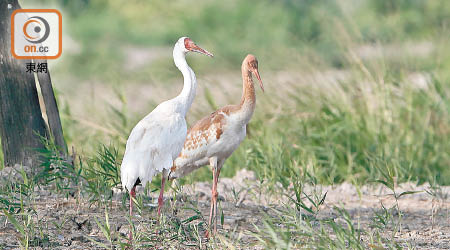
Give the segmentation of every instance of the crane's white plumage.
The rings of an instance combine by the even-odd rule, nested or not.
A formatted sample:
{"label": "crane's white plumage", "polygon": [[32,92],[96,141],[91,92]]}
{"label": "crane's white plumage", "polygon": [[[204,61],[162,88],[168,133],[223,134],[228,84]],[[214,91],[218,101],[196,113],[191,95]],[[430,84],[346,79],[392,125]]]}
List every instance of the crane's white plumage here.
{"label": "crane's white plumage", "polygon": [[170,101],[163,103],[138,123],[132,131],[128,140],[124,157],[121,168],[121,177],[123,186],[130,190],[139,178],[143,185],[151,181],[153,176],[165,169],[169,169],[172,165],[173,159],[177,157],[182,148],[187,131],[185,119],[183,115],[177,112],[173,112]]}
{"label": "crane's white plumage", "polygon": [[185,56],[188,51],[198,52],[212,56],[210,53],[198,47],[189,38],[181,37],[174,46],[173,55],[175,64],[182,73],[184,78],[184,86],[182,92],[176,97],[160,104],[134,127],[127,141],[126,149],[121,167],[121,176],[122,186],[131,191],[138,179],[145,185],[152,180],[153,176],[162,171],[171,167],[174,159],[178,156],[181,151],[186,137],[187,131],[185,116],[191,105],[196,93],[196,78],[194,73],[185,60]]}

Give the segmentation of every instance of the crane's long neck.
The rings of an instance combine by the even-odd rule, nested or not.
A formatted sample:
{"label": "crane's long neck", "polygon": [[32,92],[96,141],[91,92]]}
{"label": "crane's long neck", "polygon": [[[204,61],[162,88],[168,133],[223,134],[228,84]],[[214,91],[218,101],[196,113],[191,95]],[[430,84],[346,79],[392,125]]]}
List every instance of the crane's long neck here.
{"label": "crane's long neck", "polygon": [[185,116],[191,106],[193,101],[196,94],[196,77],[193,71],[189,66],[186,61],[184,52],[177,48],[175,48],[173,52],[174,61],[176,66],[181,72],[183,76],[184,80],[184,84],[183,88],[181,92],[175,99],[177,102],[178,109],[181,114]]}
{"label": "crane's long neck", "polygon": [[252,77],[252,74],[244,64],[243,64],[242,68],[243,88],[243,93],[241,99],[241,101],[239,107],[239,112],[243,115],[244,123],[248,123],[252,116],[255,109],[256,101],[255,90]]}

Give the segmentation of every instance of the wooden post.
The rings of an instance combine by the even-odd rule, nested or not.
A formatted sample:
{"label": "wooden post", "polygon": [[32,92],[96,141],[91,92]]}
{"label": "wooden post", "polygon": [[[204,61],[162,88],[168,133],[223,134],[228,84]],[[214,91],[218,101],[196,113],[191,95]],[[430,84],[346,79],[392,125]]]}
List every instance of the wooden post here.
{"label": "wooden post", "polygon": [[[54,139],[55,143],[59,148],[63,154],[67,154],[67,146],[64,139],[62,127],[58,108],[55,96],[54,95],[50,74],[50,70],[46,72],[41,72],[37,74],[38,81],[40,85],[41,91],[42,96],[44,101],[48,122],[49,131]],[[47,63],[47,60],[35,60],[36,63]]]}
{"label": "wooden post", "polygon": [[42,116],[42,112],[40,107],[34,74],[26,73],[26,64],[31,62],[30,60],[18,59],[13,58],[10,51],[11,41],[11,15],[14,10],[21,8],[16,0],[1,0],[0,3],[0,133],[5,166],[11,166],[17,164],[21,164],[29,166],[34,166],[37,164],[38,154],[35,149],[43,148],[40,138],[40,135],[49,139],[49,134],[52,134],[58,146],[62,146],[62,150],[66,152],[66,147],[63,139],[61,125],[58,111],[54,97],[49,74],[38,74],[41,86],[48,117],[49,117],[49,128],[52,133],[48,133],[46,124]]}

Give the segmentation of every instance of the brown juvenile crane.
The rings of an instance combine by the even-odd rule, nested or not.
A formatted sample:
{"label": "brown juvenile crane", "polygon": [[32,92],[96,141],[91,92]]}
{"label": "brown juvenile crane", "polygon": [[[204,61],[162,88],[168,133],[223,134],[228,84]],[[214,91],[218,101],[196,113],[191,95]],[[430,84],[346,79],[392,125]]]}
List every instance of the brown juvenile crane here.
{"label": "brown juvenile crane", "polygon": [[221,108],[200,120],[193,126],[189,130],[181,153],[176,159],[169,175],[170,179],[182,177],[199,168],[208,164],[211,166],[213,174],[213,182],[209,225],[211,230],[212,221],[214,218],[214,232],[218,231],[216,218],[217,208],[217,196],[218,198],[217,185],[220,171],[226,159],[235,151],[246,136],[246,127],[250,120],[254,112],[256,103],[255,90],[252,75],[254,74],[259,81],[261,89],[264,91],[263,85],[258,70],[258,61],[254,55],[249,54],[245,58],[242,63],[243,92],[240,104],[236,105],[229,105]]}

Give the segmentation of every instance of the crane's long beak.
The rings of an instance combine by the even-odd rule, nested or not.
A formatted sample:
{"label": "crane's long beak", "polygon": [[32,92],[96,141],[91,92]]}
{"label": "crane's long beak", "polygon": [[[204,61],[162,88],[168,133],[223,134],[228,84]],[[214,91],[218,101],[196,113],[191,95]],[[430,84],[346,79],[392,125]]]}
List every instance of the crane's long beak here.
{"label": "crane's long beak", "polygon": [[195,44],[194,44],[191,49],[191,51],[203,54],[208,56],[213,57],[213,54],[204,49],[203,49]]}
{"label": "crane's long beak", "polygon": [[259,84],[263,92],[264,92],[264,87],[261,79],[259,73],[258,69],[255,69],[253,73],[254,73],[257,79],[258,79],[260,84]]}

